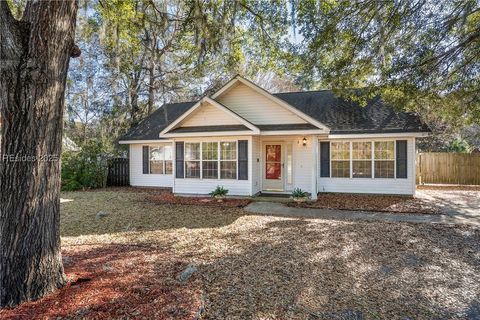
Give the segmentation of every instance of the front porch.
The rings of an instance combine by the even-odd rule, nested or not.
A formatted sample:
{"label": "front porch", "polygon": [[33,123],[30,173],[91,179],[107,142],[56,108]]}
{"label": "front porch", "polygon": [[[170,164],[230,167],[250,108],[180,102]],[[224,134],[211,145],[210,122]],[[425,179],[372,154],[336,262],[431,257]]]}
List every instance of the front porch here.
{"label": "front porch", "polygon": [[273,136],[256,136],[252,137],[252,174],[253,194],[287,195],[291,193],[295,188],[299,188],[311,194],[312,199],[316,199],[317,195],[317,187],[318,139],[318,135],[287,135]]}

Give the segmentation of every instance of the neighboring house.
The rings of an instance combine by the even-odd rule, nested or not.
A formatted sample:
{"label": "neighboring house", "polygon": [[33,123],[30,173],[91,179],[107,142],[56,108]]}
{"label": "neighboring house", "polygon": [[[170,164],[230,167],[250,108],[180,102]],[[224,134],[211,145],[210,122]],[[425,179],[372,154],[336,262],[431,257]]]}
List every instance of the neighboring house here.
{"label": "neighboring house", "polygon": [[66,136],[64,135],[62,138],[62,151],[68,151],[77,152],[81,150],[81,148],[72,140]]}
{"label": "neighboring house", "polygon": [[207,194],[219,185],[229,189],[231,195],[251,196],[260,193],[289,193],[295,188],[301,188],[316,198],[318,192],[370,193],[411,195],[415,193],[415,138],[427,135],[429,130],[414,114],[396,111],[382,103],[380,99],[374,99],[365,107],[338,98],[329,90],[272,94],[240,76],[236,76],[218,91],[197,101],[164,105],[124,136],[119,143],[129,144],[130,172],[130,182],[132,186],[171,187],[176,194]]}

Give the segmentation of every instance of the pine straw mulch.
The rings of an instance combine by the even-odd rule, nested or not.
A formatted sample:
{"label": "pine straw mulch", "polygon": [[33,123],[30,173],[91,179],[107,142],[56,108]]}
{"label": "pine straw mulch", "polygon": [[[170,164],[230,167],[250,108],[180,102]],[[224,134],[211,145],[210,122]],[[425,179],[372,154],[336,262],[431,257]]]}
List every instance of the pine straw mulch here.
{"label": "pine straw mulch", "polygon": [[188,319],[192,319],[199,316],[203,303],[199,281],[194,274],[187,285],[183,284],[176,280],[176,276],[185,269],[186,264],[157,248],[147,245],[82,245],[80,246],[68,246],[63,249],[64,265],[68,281],[66,286],[37,301],[25,303],[15,309],[0,310],[0,319]]}
{"label": "pine straw mulch", "polygon": [[441,208],[435,205],[435,204],[419,198],[404,196],[378,195],[343,194],[329,193],[322,193],[318,195],[318,200],[314,202],[295,203],[293,202],[288,204],[289,206],[311,208],[335,209],[342,210],[371,211],[377,212],[398,213],[433,214],[441,214],[442,212]]}
{"label": "pine straw mulch", "polygon": [[[69,319],[95,319],[102,310],[113,311],[109,304],[116,304],[120,314],[108,314],[115,319],[151,319],[192,318],[203,301],[205,307],[201,319],[462,319],[480,319],[480,228],[422,224],[308,219],[250,215],[238,208],[158,204],[145,200],[145,193],[115,192],[63,192],[62,197],[72,200],[61,204],[61,233],[67,265],[66,273],[93,279],[79,284],[80,296],[69,286],[37,302],[28,303],[8,312],[19,312],[29,319],[54,319],[57,315]],[[174,279],[188,264],[193,264],[199,269],[186,284],[180,285]],[[94,215],[101,209],[111,214],[99,219]],[[36,304],[36,314],[28,313],[32,305]]]}
{"label": "pine straw mulch", "polygon": [[182,205],[212,206],[219,207],[234,207],[241,208],[246,206],[252,201],[249,199],[233,198],[217,199],[210,197],[198,197],[176,196],[170,192],[165,191],[161,192],[158,192],[145,198],[149,201],[159,204]]}

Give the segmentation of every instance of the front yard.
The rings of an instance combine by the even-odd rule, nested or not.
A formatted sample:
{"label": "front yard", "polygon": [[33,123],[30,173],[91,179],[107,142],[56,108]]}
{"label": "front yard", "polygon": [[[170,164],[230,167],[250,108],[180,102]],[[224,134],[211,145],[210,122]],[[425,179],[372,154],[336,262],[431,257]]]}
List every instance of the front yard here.
{"label": "front yard", "polygon": [[[161,204],[146,200],[151,194],[118,190],[111,191],[63,193],[61,229],[66,273],[74,283],[37,302],[27,303],[16,309],[0,312],[0,318],[52,318],[191,319],[200,315],[206,319],[414,319],[480,319],[480,232],[479,228],[421,224],[300,219],[247,215],[241,208]],[[198,269],[184,283],[176,278],[190,263]]]}

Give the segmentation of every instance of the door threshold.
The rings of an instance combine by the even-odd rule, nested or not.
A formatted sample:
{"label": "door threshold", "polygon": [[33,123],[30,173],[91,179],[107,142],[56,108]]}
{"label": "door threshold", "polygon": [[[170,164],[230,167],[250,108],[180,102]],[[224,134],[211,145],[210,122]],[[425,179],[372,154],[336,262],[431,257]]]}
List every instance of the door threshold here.
{"label": "door threshold", "polygon": [[274,197],[289,197],[290,193],[291,192],[281,191],[261,191],[259,196]]}

